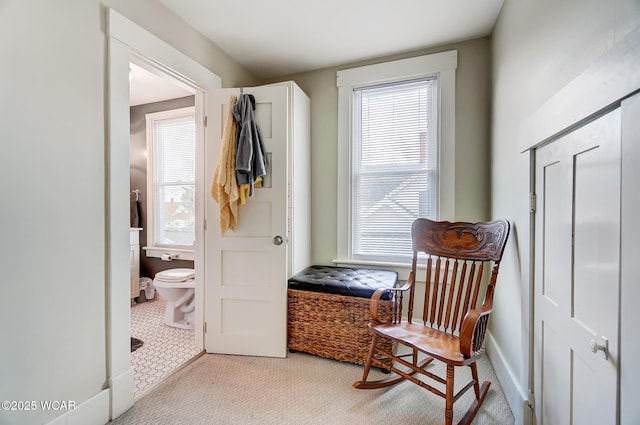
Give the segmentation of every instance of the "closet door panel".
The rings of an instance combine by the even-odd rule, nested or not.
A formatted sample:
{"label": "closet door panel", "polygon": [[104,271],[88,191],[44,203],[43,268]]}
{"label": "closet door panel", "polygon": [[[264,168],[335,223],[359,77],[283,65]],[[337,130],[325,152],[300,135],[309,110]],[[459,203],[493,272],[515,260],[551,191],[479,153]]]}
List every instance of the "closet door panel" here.
{"label": "closet door panel", "polygon": [[[288,113],[288,88],[281,86],[244,88],[243,93],[254,95],[256,100],[255,120],[259,127],[270,164],[268,168],[268,185],[256,186],[253,196],[247,198],[245,204],[239,205],[238,227],[234,230],[228,230],[221,236],[219,228],[219,205],[209,197],[207,204],[207,216],[206,245],[205,320],[206,324],[205,347],[208,352],[277,357],[286,357],[287,261],[287,179]],[[226,89],[219,92],[216,110],[210,116],[224,118],[230,94],[240,95],[240,89]],[[219,143],[209,148],[207,153],[209,181],[212,180],[220,149]],[[216,119],[211,124],[213,133],[222,135],[223,121]]]}
{"label": "closet door panel", "polygon": [[618,392],[617,374],[620,361],[618,352],[620,271],[621,151],[621,111],[617,109],[536,150],[536,196],[540,203],[536,211],[535,270],[534,367],[536,375],[536,414],[539,424],[579,423],[584,424],[616,423]]}

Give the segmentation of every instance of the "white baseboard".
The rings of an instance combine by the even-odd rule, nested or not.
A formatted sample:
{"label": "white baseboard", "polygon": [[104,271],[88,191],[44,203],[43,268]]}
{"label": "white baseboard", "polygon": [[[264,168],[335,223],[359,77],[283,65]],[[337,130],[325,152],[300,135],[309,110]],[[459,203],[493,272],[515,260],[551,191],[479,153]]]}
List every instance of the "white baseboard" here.
{"label": "white baseboard", "polygon": [[116,418],[122,414],[134,405],[134,371],[131,366],[127,371],[115,377],[110,380],[111,396],[111,417]]}
{"label": "white baseboard", "polygon": [[66,412],[47,424],[48,425],[106,425],[110,420],[110,418],[116,418],[133,406],[134,392],[134,372],[132,368],[110,380],[110,388],[103,390],[94,396],[71,409]]}
{"label": "white baseboard", "polygon": [[527,400],[526,392],[523,389],[514,373],[506,362],[503,354],[490,332],[487,331],[485,337],[485,344],[486,352],[492,364],[494,370],[497,376],[508,404],[514,416],[516,425],[522,425],[529,422],[524,416],[529,414],[524,407]]}
{"label": "white baseboard", "polygon": [[109,422],[109,411],[110,409],[109,390],[105,389],[89,399],[76,406],[47,424],[48,425],[104,425]]}

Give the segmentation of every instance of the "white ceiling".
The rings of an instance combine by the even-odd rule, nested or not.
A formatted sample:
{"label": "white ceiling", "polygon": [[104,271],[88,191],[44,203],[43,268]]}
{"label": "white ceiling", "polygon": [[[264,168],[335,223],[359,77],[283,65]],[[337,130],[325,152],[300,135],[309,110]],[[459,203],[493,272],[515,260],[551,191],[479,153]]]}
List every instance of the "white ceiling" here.
{"label": "white ceiling", "polygon": [[130,62],[130,106],[140,105],[188,96],[192,94],[166,79],[152,73]]}
{"label": "white ceiling", "polygon": [[237,0],[158,0],[220,47],[258,78],[275,77],[450,43],[485,36],[491,33],[504,0]]}
{"label": "white ceiling", "polygon": [[[486,36],[491,33],[504,0],[237,0],[158,0],[221,48],[258,78],[271,78],[430,47]],[[190,94],[166,81],[132,65],[131,106],[185,96]]]}

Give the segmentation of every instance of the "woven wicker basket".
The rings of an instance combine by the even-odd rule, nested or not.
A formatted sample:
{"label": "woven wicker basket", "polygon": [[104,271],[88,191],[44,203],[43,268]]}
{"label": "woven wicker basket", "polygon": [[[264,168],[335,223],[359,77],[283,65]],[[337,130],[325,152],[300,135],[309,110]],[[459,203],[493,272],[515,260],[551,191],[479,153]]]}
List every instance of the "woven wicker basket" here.
{"label": "woven wicker basket", "polygon": [[[372,337],[368,331],[368,323],[372,320],[369,310],[370,298],[356,297],[310,291],[288,289],[288,346],[290,350],[304,352],[332,359],[358,364],[365,364],[368,354]],[[383,319],[389,319],[391,314],[390,301],[383,301],[380,312]],[[386,342],[391,346],[391,341]]]}

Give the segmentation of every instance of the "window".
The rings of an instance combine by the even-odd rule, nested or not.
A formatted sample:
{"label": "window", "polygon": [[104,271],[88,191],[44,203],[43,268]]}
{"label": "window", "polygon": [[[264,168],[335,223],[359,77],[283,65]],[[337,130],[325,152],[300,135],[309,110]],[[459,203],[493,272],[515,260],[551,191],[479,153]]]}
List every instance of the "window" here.
{"label": "window", "polygon": [[338,256],[337,263],[366,264],[407,264],[411,257],[411,224],[418,216],[436,219],[453,216],[453,137],[456,55],[454,51],[357,68],[338,72],[339,104],[339,127]]}
{"label": "window", "polygon": [[192,252],[195,238],[195,111],[193,107],[179,109],[148,114],[146,115],[148,164],[147,177],[149,204],[147,227],[147,245],[151,248],[173,248]]}
{"label": "window", "polygon": [[403,81],[354,89],[352,116],[353,131],[352,148],[352,198],[351,202],[352,228],[352,249],[354,258],[405,256],[411,253],[410,225],[417,217],[437,218],[438,181],[437,138],[434,97],[437,79],[433,76],[426,79]]}

